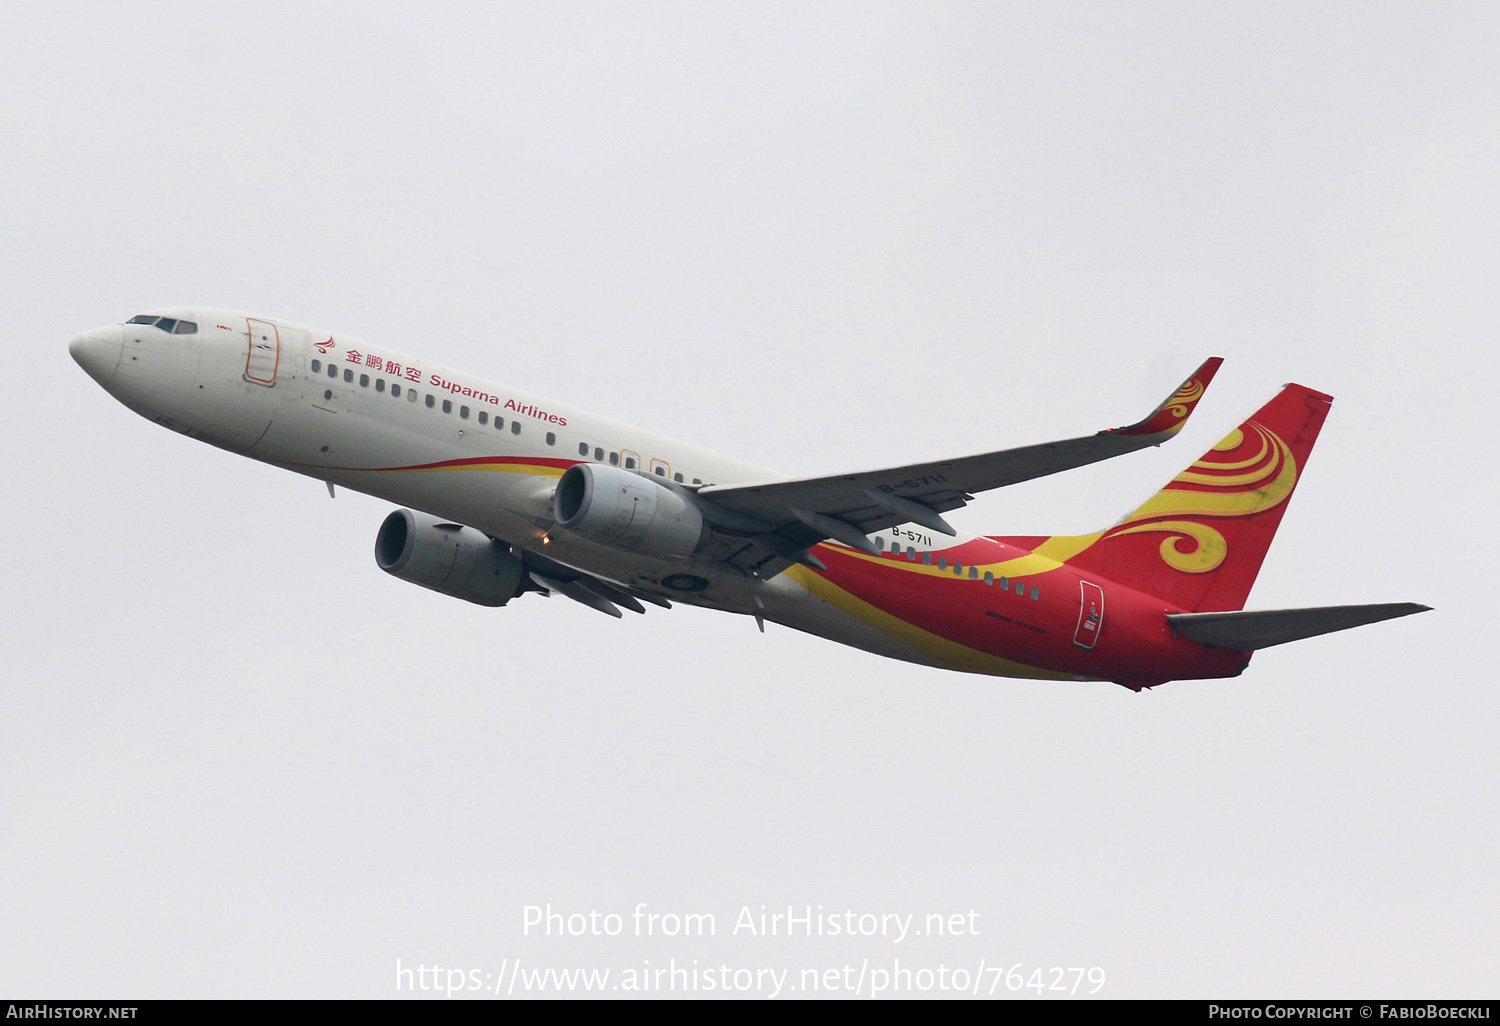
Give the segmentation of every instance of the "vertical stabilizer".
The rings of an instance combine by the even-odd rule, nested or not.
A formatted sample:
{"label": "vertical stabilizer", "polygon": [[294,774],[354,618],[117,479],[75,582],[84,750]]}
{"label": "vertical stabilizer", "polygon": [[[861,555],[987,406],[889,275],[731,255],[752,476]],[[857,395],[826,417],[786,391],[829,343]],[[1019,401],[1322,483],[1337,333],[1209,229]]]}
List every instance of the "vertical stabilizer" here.
{"label": "vertical stabilizer", "polygon": [[1242,609],[1332,402],[1332,396],[1292,383],[1134,512],[1095,537],[1067,563],[1172,602],[1188,611],[1218,611]]}

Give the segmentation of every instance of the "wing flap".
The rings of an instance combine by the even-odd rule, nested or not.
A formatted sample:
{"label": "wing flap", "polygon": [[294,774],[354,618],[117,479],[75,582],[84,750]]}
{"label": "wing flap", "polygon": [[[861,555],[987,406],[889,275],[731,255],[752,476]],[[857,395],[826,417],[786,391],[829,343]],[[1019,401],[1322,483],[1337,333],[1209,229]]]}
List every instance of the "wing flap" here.
{"label": "wing flap", "polygon": [[612,616],[621,617],[620,606],[643,615],[646,611],[639,600],[643,599],[663,608],[672,608],[669,600],[634,587],[604,579],[530,551],[512,547],[512,553],[521,559],[536,587],[548,593],[557,593]]}
{"label": "wing flap", "polygon": [[1388,603],[1382,604],[1337,606],[1276,610],[1167,614],[1166,618],[1175,632],[1203,644],[1240,651],[1251,651],[1430,610],[1428,606],[1415,603]]}

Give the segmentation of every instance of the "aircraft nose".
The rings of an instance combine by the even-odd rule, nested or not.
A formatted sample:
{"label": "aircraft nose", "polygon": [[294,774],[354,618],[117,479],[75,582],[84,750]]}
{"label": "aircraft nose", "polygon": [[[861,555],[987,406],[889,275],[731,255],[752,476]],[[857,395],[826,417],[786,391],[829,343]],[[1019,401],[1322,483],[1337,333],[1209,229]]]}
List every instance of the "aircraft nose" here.
{"label": "aircraft nose", "polygon": [[123,348],[123,330],[117,326],[110,326],[85,332],[73,338],[69,344],[69,353],[85,372],[102,386],[111,379],[118,368]]}

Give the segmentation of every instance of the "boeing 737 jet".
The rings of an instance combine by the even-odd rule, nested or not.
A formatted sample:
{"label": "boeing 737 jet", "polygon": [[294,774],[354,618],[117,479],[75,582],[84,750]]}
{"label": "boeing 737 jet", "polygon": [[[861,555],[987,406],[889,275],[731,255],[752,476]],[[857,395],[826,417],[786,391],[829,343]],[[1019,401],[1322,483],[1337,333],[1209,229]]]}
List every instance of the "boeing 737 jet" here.
{"label": "boeing 737 jet", "polygon": [[68,346],[75,361],[114,398],[153,422],[232,452],[398,504],[375,533],[376,565],[395,577],[468,602],[500,607],[529,592],[559,594],[614,617],[680,601],[768,620],[891,658],[971,673],[1067,681],[1111,681],[1138,691],[1172,680],[1240,675],[1257,649],[1425,610],[1414,602],[1246,612],[1243,607],[1333,400],[1324,393],[1292,383],[1156,494],[1112,526],[1083,536],[961,536],[942,516],[987,491],[1162,444],[1182,428],[1222,363],[1210,358],[1150,414],[1135,424],[1051,443],[826,477],[790,479],[737,460],[372,343],[268,317],[212,308],[171,308],[79,334]]}

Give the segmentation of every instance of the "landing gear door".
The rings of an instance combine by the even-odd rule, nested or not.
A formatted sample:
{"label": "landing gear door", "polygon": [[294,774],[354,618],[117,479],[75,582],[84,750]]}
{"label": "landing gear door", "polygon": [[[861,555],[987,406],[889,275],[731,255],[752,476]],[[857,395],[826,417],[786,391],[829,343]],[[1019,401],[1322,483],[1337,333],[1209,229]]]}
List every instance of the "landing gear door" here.
{"label": "landing gear door", "polygon": [[271,388],[275,384],[280,354],[280,338],[276,324],[247,317],[249,343],[244,377],[250,381]]}
{"label": "landing gear door", "polygon": [[1102,590],[1099,586],[1088,582],[1081,582],[1081,602],[1079,618],[1073,642],[1077,646],[1087,650],[1093,649],[1102,630],[1104,611],[1104,598]]}

